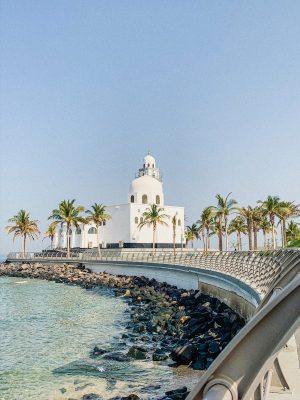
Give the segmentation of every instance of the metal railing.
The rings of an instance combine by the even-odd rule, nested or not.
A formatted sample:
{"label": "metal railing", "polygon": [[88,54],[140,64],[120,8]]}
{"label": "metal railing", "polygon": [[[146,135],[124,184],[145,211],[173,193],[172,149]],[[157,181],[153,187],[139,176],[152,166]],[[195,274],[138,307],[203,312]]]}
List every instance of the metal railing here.
{"label": "metal railing", "polygon": [[272,283],[287,264],[298,258],[300,252],[296,249],[285,249],[261,251],[241,252],[224,252],[212,251],[207,254],[199,251],[188,250],[182,251],[177,251],[176,255],[168,249],[159,249],[155,252],[148,249],[136,250],[114,249],[108,249],[102,250],[98,255],[97,250],[91,249],[83,252],[77,251],[71,251],[69,259],[65,250],[26,253],[24,257],[21,253],[10,253],[7,259],[12,261],[16,260],[37,261],[49,260],[64,261],[76,261],[80,262],[89,261],[93,261],[110,262],[110,261],[151,263],[152,264],[165,264],[198,268],[211,271],[220,272],[233,277],[245,283],[255,290],[262,299],[266,295]]}

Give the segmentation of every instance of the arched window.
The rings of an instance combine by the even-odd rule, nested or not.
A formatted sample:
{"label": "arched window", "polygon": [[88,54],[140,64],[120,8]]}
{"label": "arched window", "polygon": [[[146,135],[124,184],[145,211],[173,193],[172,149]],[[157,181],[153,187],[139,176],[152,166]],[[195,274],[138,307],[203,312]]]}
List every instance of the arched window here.
{"label": "arched window", "polygon": [[106,220],[103,221],[103,226],[107,225],[106,224]]}
{"label": "arched window", "polygon": [[73,230],[69,229],[69,233],[67,234],[72,235],[72,231]]}
{"label": "arched window", "polygon": [[181,221],[182,220],[178,219],[178,226],[181,226]]}
{"label": "arched window", "polygon": [[81,229],[78,227],[77,226],[76,233],[78,235],[82,234],[81,233]]}
{"label": "arched window", "polygon": [[140,217],[140,223],[144,222],[143,221],[143,217]]}
{"label": "arched window", "polygon": [[150,163],[148,163],[148,169],[150,167]]}
{"label": "arched window", "polygon": [[134,195],[131,195],[130,200],[131,203],[134,203]]}
{"label": "arched window", "polygon": [[135,217],[135,224],[138,224],[138,217]]}
{"label": "arched window", "polygon": [[145,193],[142,197],[142,204],[147,204],[148,203],[148,199],[146,194]]}
{"label": "arched window", "polygon": [[100,220],[99,225],[100,226],[102,226],[102,222]]}
{"label": "arched window", "polygon": [[154,164],[152,164],[152,168],[154,168]]}
{"label": "arched window", "polygon": [[96,234],[97,232],[96,228],[95,227],[91,227],[90,229],[89,227],[88,234]]}
{"label": "arched window", "polygon": [[159,205],[160,205],[160,196],[158,195],[156,195],[156,204]]}

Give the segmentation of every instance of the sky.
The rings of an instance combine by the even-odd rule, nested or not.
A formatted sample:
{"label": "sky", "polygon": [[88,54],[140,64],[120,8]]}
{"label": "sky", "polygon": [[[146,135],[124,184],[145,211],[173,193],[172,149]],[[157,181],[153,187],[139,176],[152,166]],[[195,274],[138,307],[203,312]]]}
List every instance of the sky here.
{"label": "sky", "polygon": [[[127,202],[128,187],[148,151],[155,156],[163,177],[166,204],[186,206],[187,225],[195,222],[205,206],[215,204],[215,194],[225,195],[230,192],[240,205],[255,205],[257,200],[276,194],[285,200],[300,202],[300,1],[217,1],[139,0],[107,1],[56,0],[46,1],[0,0],[0,15],[0,254],[19,250],[21,246],[19,239],[14,243],[4,230],[8,219],[22,208],[30,212],[31,218],[39,220],[42,232],[46,230],[48,216],[61,200],[75,198],[77,203],[88,207],[96,201],[107,205]],[[46,247],[49,243],[40,239],[27,247],[31,250]]]}

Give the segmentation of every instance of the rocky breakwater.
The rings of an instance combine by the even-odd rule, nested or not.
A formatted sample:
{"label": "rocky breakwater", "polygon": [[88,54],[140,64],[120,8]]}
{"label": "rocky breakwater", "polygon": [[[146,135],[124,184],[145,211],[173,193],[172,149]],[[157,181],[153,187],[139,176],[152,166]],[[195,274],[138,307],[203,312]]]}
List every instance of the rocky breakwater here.
{"label": "rocky breakwater", "polygon": [[[58,282],[80,285],[85,288],[91,288],[98,286],[113,287],[116,296],[123,296],[129,305],[128,312],[130,317],[127,327],[127,333],[122,335],[121,340],[124,345],[121,352],[111,352],[98,346],[91,350],[91,360],[112,359],[123,362],[133,359],[143,360],[151,359],[155,362],[174,368],[180,365],[185,365],[197,370],[205,370],[241,328],[244,324],[244,320],[225,304],[214,298],[203,294],[199,291],[179,289],[166,283],[143,277],[116,276],[105,273],[94,273],[84,267],[67,265],[15,264],[0,264],[0,275],[45,279]],[[185,387],[174,391],[167,392],[159,399],[178,400],[185,399],[189,393]]]}

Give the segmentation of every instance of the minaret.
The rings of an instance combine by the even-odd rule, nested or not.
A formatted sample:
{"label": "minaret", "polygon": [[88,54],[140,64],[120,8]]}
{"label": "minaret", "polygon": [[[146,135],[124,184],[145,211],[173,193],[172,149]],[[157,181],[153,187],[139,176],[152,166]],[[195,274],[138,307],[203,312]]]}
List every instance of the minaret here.
{"label": "minaret", "polygon": [[137,176],[138,177],[139,177],[147,175],[157,179],[157,180],[161,181],[159,168],[156,168],[156,163],[155,158],[148,153],[149,154],[144,157],[143,167],[139,169]]}

